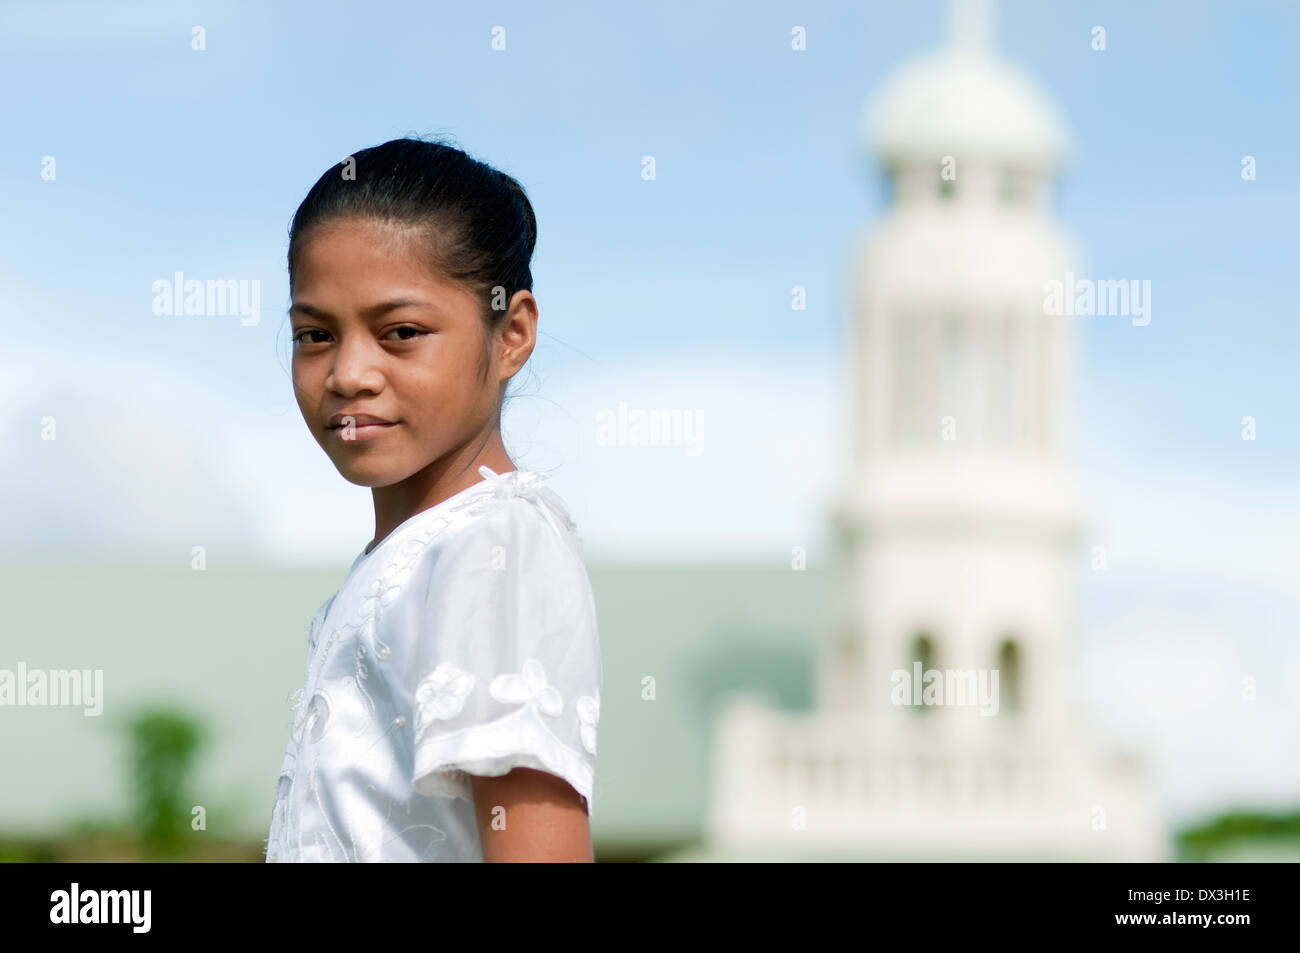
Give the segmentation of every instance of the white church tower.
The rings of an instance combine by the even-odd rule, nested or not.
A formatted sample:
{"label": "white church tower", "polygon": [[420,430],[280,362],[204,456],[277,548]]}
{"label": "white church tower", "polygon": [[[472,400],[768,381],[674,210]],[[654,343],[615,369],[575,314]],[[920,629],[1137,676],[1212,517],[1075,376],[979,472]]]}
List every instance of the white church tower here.
{"label": "white church tower", "polygon": [[810,714],[776,711],[755,698],[739,698],[725,709],[714,742],[714,783],[709,822],[709,850],[746,856],[1166,860],[1166,830],[1138,763],[1098,752],[1077,709],[1072,582],[1083,564],[1081,506],[1068,461],[1073,333],[1071,319],[1044,315],[1044,282],[1080,269],[1071,244],[1051,214],[1051,175],[1067,149],[1063,122],[1031,80],[992,54],[990,8],[977,0],[953,0],[947,49],[908,64],[887,80],[864,114],[864,143],[883,168],[892,198],[883,219],[853,252],[851,465],[833,507],[837,604],[834,625],[819,647],[816,707]]}

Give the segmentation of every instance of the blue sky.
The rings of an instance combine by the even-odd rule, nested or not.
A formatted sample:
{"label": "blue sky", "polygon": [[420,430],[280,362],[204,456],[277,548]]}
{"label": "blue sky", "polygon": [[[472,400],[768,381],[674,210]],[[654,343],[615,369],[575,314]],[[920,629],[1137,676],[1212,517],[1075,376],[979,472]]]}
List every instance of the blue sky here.
{"label": "blue sky", "polygon": [[[822,445],[804,468],[774,541],[808,520],[844,458],[832,406],[843,398],[837,354],[845,336],[848,241],[880,213],[879,177],[857,142],[860,109],[888,70],[944,41],[946,7],[927,4],[747,4],[743,14],[709,5],[622,12],[580,3],[544,12],[529,5],[353,4],[12,4],[3,9],[2,74],[13,91],[2,162],[3,276],[16,351],[52,370],[80,355],[93,364],[167,369],[236,415],[296,415],[288,384],[284,260],[287,220],[316,176],[344,154],[407,132],[443,134],[524,181],[538,212],[541,232],[534,267],[544,338],[511,412],[565,416],[564,396],[590,379],[658,379],[658,365],[695,366],[695,407],[748,382],[789,394],[786,413]],[[1059,215],[1078,238],[1091,273],[1153,281],[1153,323],[1140,330],[1101,320],[1079,327],[1079,439],[1081,463],[1104,470],[1113,456],[1249,482],[1287,474],[1297,460],[1296,379],[1287,366],[1298,340],[1286,281],[1294,267],[1300,194],[1295,106],[1300,13],[1284,4],[1003,4],[995,12],[994,46],[1038,80],[1067,117],[1074,147],[1059,182]],[[162,319],[149,312],[151,282],[179,270],[191,276],[259,279],[264,320],[253,329],[225,319]],[[712,415],[712,455],[610,466],[619,483],[648,466],[675,483],[774,468],[757,447],[723,444],[721,432],[745,408],[731,403]],[[560,486],[588,499],[581,466],[537,433],[526,414],[506,426],[520,465],[561,466]],[[761,541],[705,518],[701,538],[721,554]],[[1247,413],[1259,418],[1260,439],[1243,449],[1238,422]],[[789,287],[809,288],[809,309],[791,320]],[[724,520],[739,521],[764,498],[742,494]],[[808,28],[808,51],[789,50],[791,23]],[[658,181],[640,180],[640,155],[656,155]],[[1257,156],[1258,180],[1240,180],[1243,154]],[[1091,50],[1090,28],[1107,26],[1108,49]],[[490,29],[506,26],[507,51],[490,50]],[[57,181],[41,181],[42,156],[56,158]],[[193,25],[206,28],[207,50],[189,49]],[[302,427],[300,446],[332,474]],[[636,552],[636,533],[605,548]]]}
{"label": "blue sky", "polygon": [[[541,341],[506,419],[506,440],[519,466],[560,469],[553,483],[570,504],[592,558],[784,560],[797,543],[823,553],[826,500],[846,459],[843,367],[849,242],[881,214],[880,178],[857,140],[862,106],[890,70],[944,42],[947,6],[939,2],[690,4],[168,3],[9,3],[0,8],[0,77],[8,91],[0,160],[0,297],[6,346],[0,353],[0,431],[11,450],[0,492],[32,501],[13,513],[0,558],[185,560],[196,536],[237,560],[348,565],[372,531],[368,493],[341,480],[302,424],[289,387],[284,260],[288,220],[314,179],[343,155],[406,133],[442,134],[524,182],[540,219],[534,286],[542,307]],[[1039,82],[1064,115],[1073,141],[1056,208],[1094,275],[1152,281],[1152,324],[1097,320],[1078,325],[1075,448],[1092,518],[1116,571],[1084,581],[1083,620],[1099,646],[1118,645],[1140,609],[1173,644],[1204,644],[1208,666],[1230,645],[1241,666],[1300,672],[1293,643],[1300,520],[1295,223],[1300,220],[1299,9],[1291,3],[997,3],[994,47]],[[594,445],[593,412],[618,403],[701,411],[706,452]],[[260,280],[262,321],[248,328],[233,317],[156,317],[152,283],[180,271],[191,277]],[[790,287],[808,287],[809,310],[790,312]],[[38,441],[39,420],[56,417],[60,440]],[[658,180],[641,181],[640,156],[656,156]],[[1241,156],[1256,156],[1258,180],[1241,180]],[[807,51],[789,49],[794,24],[807,28]],[[1258,440],[1239,438],[1244,415],[1258,419]],[[1106,26],[1107,50],[1090,48],[1092,26]],[[190,49],[192,26],[206,28],[206,51]],[[489,48],[495,25],[506,27],[507,50]],[[42,157],[56,158],[57,179],[41,179]],[[1294,793],[1295,771],[1267,783]]]}

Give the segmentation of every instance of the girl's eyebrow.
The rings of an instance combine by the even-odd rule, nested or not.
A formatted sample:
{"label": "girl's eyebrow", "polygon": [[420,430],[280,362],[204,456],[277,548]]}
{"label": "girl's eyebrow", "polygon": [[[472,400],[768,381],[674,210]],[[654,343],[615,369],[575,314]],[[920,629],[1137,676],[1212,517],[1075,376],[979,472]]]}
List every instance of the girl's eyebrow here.
{"label": "girl's eyebrow", "polygon": [[[398,299],[377,304],[360,312],[363,319],[369,321],[403,307],[432,307],[429,302],[416,299]],[[335,316],[326,310],[304,302],[294,302],[290,309],[290,313],[299,312],[309,317],[326,322],[337,322]]]}

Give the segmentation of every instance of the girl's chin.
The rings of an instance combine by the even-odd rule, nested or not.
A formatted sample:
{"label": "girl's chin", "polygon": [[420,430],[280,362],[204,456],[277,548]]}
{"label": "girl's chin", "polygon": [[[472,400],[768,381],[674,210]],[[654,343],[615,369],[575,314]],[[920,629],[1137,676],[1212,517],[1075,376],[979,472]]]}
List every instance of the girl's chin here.
{"label": "girl's chin", "polygon": [[395,484],[406,478],[409,474],[397,473],[386,467],[373,467],[359,466],[354,461],[350,465],[340,466],[336,463],[336,467],[344,478],[349,482],[355,485],[371,488],[379,488]]}

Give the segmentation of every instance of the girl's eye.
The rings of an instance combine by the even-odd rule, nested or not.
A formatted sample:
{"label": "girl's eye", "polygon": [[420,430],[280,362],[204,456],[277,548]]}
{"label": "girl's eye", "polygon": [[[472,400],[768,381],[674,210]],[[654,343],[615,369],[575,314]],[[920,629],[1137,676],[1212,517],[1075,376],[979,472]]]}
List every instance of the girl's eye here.
{"label": "girl's eye", "polygon": [[429,333],[419,328],[412,326],[400,326],[389,331],[388,334],[397,334],[401,332],[411,332],[409,336],[399,337],[398,340],[405,341],[409,341],[414,340],[416,336]]}
{"label": "girl's eye", "polygon": [[[329,338],[329,333],[322,330],[309,328],[298,332],[292,339],[295,345],[323,343]],[[409,326],[401,326],[391,330],[385,334],[385,338],[395,334],[399,335],[395,340],[404,341],[414,340],[417,336],[430,333],[417,327]],[[309,338],[311,335],[320,335],[326,340]],[[403,336],[401,332],[409,332]]]}

